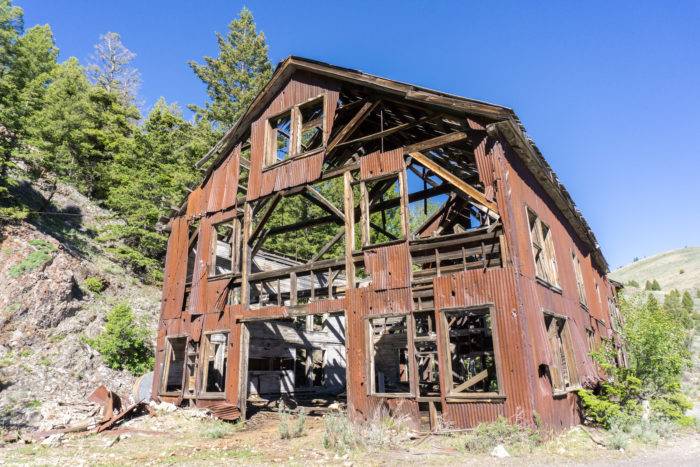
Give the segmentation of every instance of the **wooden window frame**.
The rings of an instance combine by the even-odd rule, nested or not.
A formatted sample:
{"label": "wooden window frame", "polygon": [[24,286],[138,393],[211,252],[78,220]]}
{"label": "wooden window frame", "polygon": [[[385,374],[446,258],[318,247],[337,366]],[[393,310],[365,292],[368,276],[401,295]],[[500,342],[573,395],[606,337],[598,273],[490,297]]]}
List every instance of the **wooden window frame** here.
{"label": "wooden window frame", "polygon": [[[165,336],[166,343],[164,355],[163,368],[162,372],[160,376],[160,381],[158,394],[161,396],[172,397],[179,397],[184,393],[185,385],[186,363],[186,358],[187,346],[189,342],[188,335],[178,334],[174,335]],[[181,386],[181,390],[168,392],[166,391],[167,385],[167,379],[170,368],[171,360],[171,355],[173,351],[171,340],[176,339],[185,339],[185,357],[183,360],[183,368]]]}
{"label": "wooden window frame", "polygon": [[[210,280],[233,275],[240,275],[241,271],[242,253],[242,241],[243,223],[242,216],[238,215],[219,222],[217,222],[211,225],[211,244],[208,271],[208,279]],[[216,227],[223,224],[232,224],[231,247],[231,273],[216,274],[216,258],[217,236]]]}
{"label": "wooden window frame", "polygon": [[574,270],[576,283],[579,302],[582,307],[588,311],[588,301],[587,301],[585,284],[582,272],[579,256],[574,250],[571,251],[572,259],[572,263]]}
{"label": "wooden window frame", "polygon": [[[229,376],[229,372],[231,340],[231,329],[219,329],[217,330],[209,330],[202,332],[202,340],[199,351],[199,359],[200,387],[196,398],[203,399],[226,399],[228,391],[226,381]],[[226,334],[227,338],[226,345],[226,364],[224,382],[224,390],[220,392],[206,391],[208,374],[208,355],[209,336],[220,333]]]}
{"label": "wooden window frame", "polygon": [[[293,159],[308,156],[319,152],[325,149],[325,144],[307,151],[301,152],[301,145],[302,121],[301,108],[312,104],[316,101],[321,101],[321,107],[323,111],[321,118],[322,138],[324,138],[327,130],[326,125],[326,92],[316,96],[277,113],[265,119],[264,127],[263,162],[263,171],[284,164]],[[272,143],[276,140],[273,134],[273,129],[270,122],[283,116],[288,113],[290,116],[290,133],[289,152],[287,157],[283,160],[279,160],[276,154],[277,150],[276,145]]]}
{"label": "wooden window frame", "polygon": [[[406,242],[409,230],[407,226],[407,204],[405,171],[398,171],[354,182],[360,186],[360,211],[361,217],[360,222],[362,250],[369,249]],[[390,240],[377,243],[370,243],[371,237],[369,195],[366,184],[391,179],[396,178],[399,186],[399,210],[400,216],[401,236],[395,240]]]}
{"label": "wooden window frame", "polygon": [[[391,398],[412,398],[417,396],[415,359],[411,350],[414,345],[413,335],[414,331],[411,313],[390,313],[388,314],[379,314],[364,317],[365,343],[368,357],[366,369],[367,387],[367,396]],[[371,320],[382,318],[391,318],[394,317],[403,317],[406,321],[406,335],[408,362],[408,372],[409,392],[393,393],[382,393],[374,391],[374,357],[372,337]]]}
{"label": "wooden window frame", "polygon": [[[540,217],[534,210],[525,205],[526,215],[526,222],[529,235],[536,279],[542,283],[557,291],[561,291],[555,247],[552,232],[550,226],[542,221]],[[531,215],[534,219],[534,225],[532,228],[530,223]],[[537,238],[533,238],[533,227]],[[541,263],[538,263],[538,257],[541,257]],[[547,230],[546,235],[544,231],[545,227]],[[539,250],[539,256],[536,250]]]}
{"label": "wooden window frame", "polygon": [[[553,360],[550,366],[550,373],[552,385],[552,393],[554,398],[582,388],[573,343],[573,338],[569,318],[565,316],[547,310],[543,310],[543,324],[547,338],[548,347]],[[568,375],[568,386],[562,375],[561,357],[565,359],[565,363]],[[562,329],[556,336],[552,334],[551,327],[555,324],[561,323]],[[561,352],[556,352],[558,348],[554,348],[552,338],[556,339],[561,347]],[[547,324],[547,316],[552,319],[548,328]]]}
{"label": "wooden window frame", "polygon": [[[444,370],[440,369],[443,375],[444,391],[446,394],[447,402],[462,402],[470,400],[487,400],[504,399],[506,398],[502,384],[503,380],[500,365],[500,360],[499,338],[496,323],[495,305],[492,303],[487,303],[473,306],[468,306],[444,308],[439,310],[439,321],[442,327],[442,331],[438,337],[445,352],[445,360]],[[482,314],[489,314],[491,322],[491,332],[494,356],[494,362],[498,387],[498,392],[454,392],[454,383],[452,377],[452,363],[449,334],[449,324],[447,320],[447,314],[455,312],[479,312]]]}

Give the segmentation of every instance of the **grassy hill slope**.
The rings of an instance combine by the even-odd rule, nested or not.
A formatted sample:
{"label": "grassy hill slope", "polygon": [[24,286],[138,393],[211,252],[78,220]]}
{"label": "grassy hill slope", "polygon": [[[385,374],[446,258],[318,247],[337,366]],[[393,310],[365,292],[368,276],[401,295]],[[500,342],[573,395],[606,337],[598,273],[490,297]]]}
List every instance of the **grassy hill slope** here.
{"label": "grassy hill slope", "polygon": [[646,281],[656,279],[664,292],[672,289],[689,290],[695,295],[694,291],[700,289],[700,247],[687,247],[658,254],[629,264],[610,273],[610,277],[625,284],[631,280],[637,281],[643,288]]}

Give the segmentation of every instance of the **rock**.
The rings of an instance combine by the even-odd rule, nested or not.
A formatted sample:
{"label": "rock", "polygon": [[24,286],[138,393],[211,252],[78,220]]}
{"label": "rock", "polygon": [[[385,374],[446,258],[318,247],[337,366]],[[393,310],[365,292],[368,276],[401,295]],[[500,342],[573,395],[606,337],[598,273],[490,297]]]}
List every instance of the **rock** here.
{"label": "rock", "polygon": [[505,448],[503,444],[497,444],[499,445],[495,446],[491,452],[491,456],[493,457],[500,458],[505,458],[510,457],[510,455]]}
{"label": "rock", "polygon": [[41,445],[53,447],[58,446],[61,444],[61,440],[63,439],[64,435],[63,433],[56,433],[50,435],[46,438],[40,443]]}

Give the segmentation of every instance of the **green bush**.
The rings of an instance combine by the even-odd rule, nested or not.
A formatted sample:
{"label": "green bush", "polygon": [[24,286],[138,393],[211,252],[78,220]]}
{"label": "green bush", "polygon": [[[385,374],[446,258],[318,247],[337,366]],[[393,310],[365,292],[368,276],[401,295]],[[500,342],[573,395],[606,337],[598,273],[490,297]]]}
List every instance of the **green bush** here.
{"label": "green bush", "polygon": [[9,270],[10,277],[15,278],[22,276],[25,272],[30,272],[42,266],[52,259],[53,254],[57,249],[52,243],[39,239],[29,240],[29,244],[35,248],[26,258],[19,263],[13,266]]}
{"label": "green bush", "polygon": [[148,330],[137,322],[131,308],[125,304],[118,304],[107,314],[105,329],[94,339],[86,339],[87,343],[100,353],[106,365],[111,368],[117,370],[125,369],[137,376],[150,371],[154,364],[154,357],[153,352],[148,342]]}
{"label": "green bush", "polygon": [[328,413],[323,416],[324,427],[323,442],[324,448],[343,454],[358,447],[360,443],[354,426],[345,414]]}
{"label": "green bush", "polygon": [[610,429],[621,423],[629,425],[642,418],[642,401],[649,399],[652,419],[665,420],[684,425],[691,423],[684,415],[689,403],[680,390],[680,384],[683,372],[691,362],[687,346],[687,332],[681,322],[650,295],[645,301],[642,297],[632,300],[621,299],[620,308],[624,318],[622,332],[625,340],[629,364],[627,368],[614,365],[615,352],[609,345],[591,354],[608,376],[608,380],[594,390],[580,390],[579,394],[586,418],[591,423]]}
{"label": "green bush", "polygon": [[635,280],[629,280],[627,283],[628,286],[632,287],[639,288],[639,283]]}
{"label": "green bush", "polygon": [[83,282],[84,288],[93,293],[98,294],[102,292],[106,288],[104,283],[101,278],[94,276],[88,276]]}

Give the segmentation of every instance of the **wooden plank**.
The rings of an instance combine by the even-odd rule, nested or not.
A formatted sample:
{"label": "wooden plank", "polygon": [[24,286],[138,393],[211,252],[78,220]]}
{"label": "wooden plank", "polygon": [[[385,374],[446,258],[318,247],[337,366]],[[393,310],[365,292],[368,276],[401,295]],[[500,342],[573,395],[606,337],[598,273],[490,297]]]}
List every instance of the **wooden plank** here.
{"label": "wooden plank", "polygon": [[352,253],[355,249],[354,224],[354,203],[352,187],[352,173],[348,171],[344,173],[343,177],[344,185],[344,205],[345,221],[344,225],[345,237],[345,260],[347,288],[355,288],[355,268]]}
{"label": "wooden plank", "polygon": [[312,263],[316,261],[320,258],[334,246],[345,234],[345,224],[339,228],[334,236],[306,263]]}
{"label": "wooden plank", "polygon": [[352,134],[377,106],[380,101],[375,99],[375,100],[366,101],[353,117],[339,132],[328,145],[326,149],[326,153],[330,153],[334,148]]}
{"label": "wooden plank", "polygon": [[261,218],[258,224],[252,232],[248,240],[256,238],[264,227],[266,223],[269,219],[278,203],[280,203],[281,197],[279,192],[274,195]]}
{"label": "wooden plank", "polygon": [[405,152],[409,153],[429,150],[468,139],[468,135],[464,132],[453,132],[410,145],[405,148]]}
{"label": "wooden plank", "polygon": [[377,132],[340,143],[336,147],[340,147],[361,142],[369,141],[388,136],[399,131],[406,130],[431,120],[441,117],[441,114],[432,114],[416,119],[415,121],[403,123],[382,131]]}
{"label": "wooden plank", "polygon": [[470,378],[466,381],[453,389],[452,392],[457,393],[461,392],[468,388],[485,379],[488,375],[488,370],[484,370]]}
{"label": "wooden plank", "polygon": [[410,155],[417,161],[425,166],[437,175],[453,185],[474,200],[495,213],[498,214],[498,209],[495,203],[486,199],[485,195],[475,188],[462,180],[430,159],[429,157],[420,152],[410,152]]}
{"label": "wooden plank", "polygon": [[344,213],[337,208],[333,203],[326,198],[314,188],[310,186],[305,186],[305,191],[303,194],[305,197],[323,209],[337,216],[344,221],[345,217]]}

